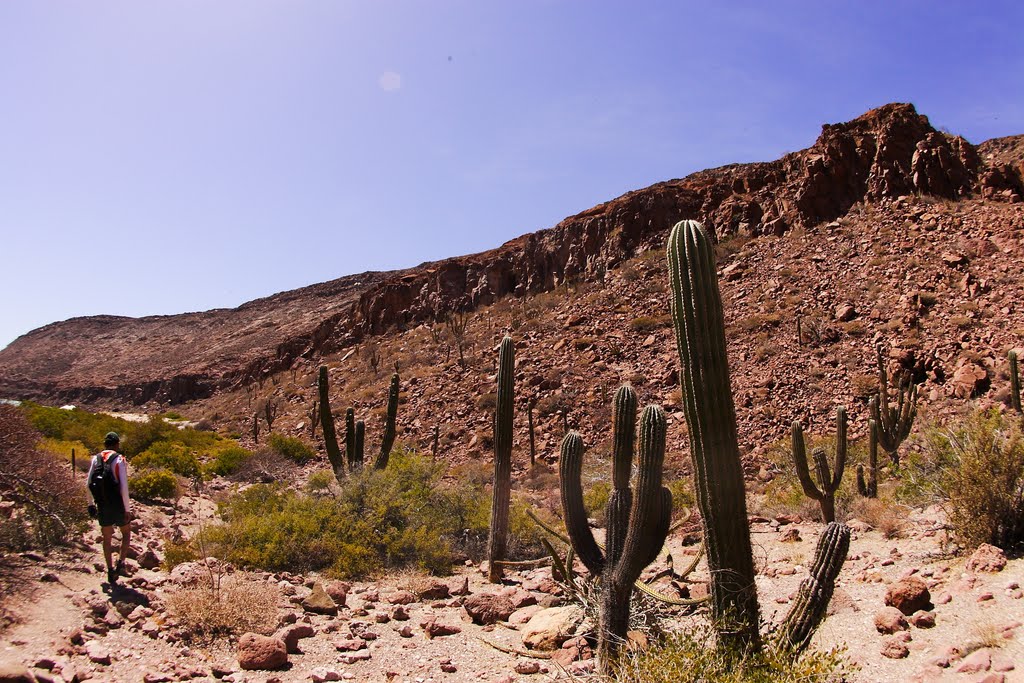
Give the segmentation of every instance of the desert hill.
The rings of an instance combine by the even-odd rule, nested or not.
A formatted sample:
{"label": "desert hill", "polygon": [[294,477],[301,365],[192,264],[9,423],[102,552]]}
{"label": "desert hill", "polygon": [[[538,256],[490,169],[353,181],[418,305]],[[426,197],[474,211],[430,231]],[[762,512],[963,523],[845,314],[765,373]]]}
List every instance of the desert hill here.
{"label": "desert hill", "polygon": [[[662,243],[670,225],[682,218],[697,218],[713,229],[723,246],[722,260],[734,317],[769,316],[765,326],[740,321],[735,342],[756,358],[758,346],[780,350],[779,331],[792,338],[797,311],[833,336],[837,323],[867,326],[851,338],[864,348],[877,335],[898,343],[901,329],[879,329],[895,311],[915,324],[888,294],[903,296],[949,287],[979,307],[967,313],[990,329],[981,356],[994,358],[1016,341],[1010,332],[1024,327],[1006,288],[1019,289],[1021,198],[1024,194],[1024,144],[1018,136],[975,145],[937,130],[909,104],[889,104],[847,123],[825,125],[815,145],[772,162],[725,166],[640,189],[566,219],[552,228],[525,235],[493,250],[390,273],[365,273],[257,300],[234,309],[142,318],[90,317],[51,324],[24,335],[0,353],[0,396],[99,405],[177,404],[256,384],[291,368],[293,372],[355,346],[386,338],[389,345],[404,343],[386,336],[439,320],[450,310],[482,311],[499,300],[507,308],[528,307],[536,296],[567,284],[624,281],[627,272],[657,270],[653,260],[632,261]],[[648,311],[663,316],[665,303],[623,292],[624,299],[582,312],[589,325],[575,322],[573,335],[614,336],[603,318],[637,319]],[[937,346],[902,360],[916,369],[919,381],[936,365]],[[835,321],[835,305],[852,304],[855,319]],[[880,307],[863,301],[863,286],[877,286]],[[621,339],[624,354],[636,355],[643,340]],[[954,374],[955,357],[942,364],[944,380]],[[999,297],[996,305],[978,304],[977,296]],[[934,305],[940,311],[954,301],[945,298]],[[654,373],[672,372],[666,360]],[[918,318],[933,308],[919,303]],[[778,310],[761,311],[771,302]]]}

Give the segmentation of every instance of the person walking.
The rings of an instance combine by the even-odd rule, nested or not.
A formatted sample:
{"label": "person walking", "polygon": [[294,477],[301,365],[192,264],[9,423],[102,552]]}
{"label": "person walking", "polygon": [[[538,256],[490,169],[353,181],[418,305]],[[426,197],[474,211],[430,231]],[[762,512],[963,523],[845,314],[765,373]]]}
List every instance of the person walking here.
{"label": "person walking", "polygon": [[[120,436],[115,432],[110,432],[105,435],[104,450],[93,457],[87,476],[88,487],[95,503],[95,510],[89,509],[98,520],[101,530],[103,552],[107,570],[108,583],[112,585],[116,583],[118,576],[123,575],[125,558],[128,553],[131,533],[130,524],[132,518],[128,487],[128,475],[126,459],[118,451],[120,444]],[[121,541],[117,564],[113,564],[113,535],[115,526],[120,529]]]}

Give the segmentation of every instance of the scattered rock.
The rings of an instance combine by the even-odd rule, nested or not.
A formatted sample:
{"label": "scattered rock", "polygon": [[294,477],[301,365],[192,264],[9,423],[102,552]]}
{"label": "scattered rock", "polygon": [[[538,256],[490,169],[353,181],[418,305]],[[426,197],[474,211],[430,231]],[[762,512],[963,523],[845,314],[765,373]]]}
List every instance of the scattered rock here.
{"label": "scattered rock", "polygon": [[464,609],[474,623],[482,625],[492,624],[501,621],[507,621],[512,613],[516,611],[516,606],[510,598],[501,595],[486,593],[479,593],[466,598],[463,604]]}
{"label": "scattered rock", "polygon": [[525,624],[522,630],[523,643],[527,648],[542,650],[553,650],[559,648],[563,642],[574,634],[576,628],[583,618],[582,609],[574,605],[567,606],[550,608],[539,611]]}
{"label": "scattered rock", "polygon": [[315,629],[311,625],[303,623],[297,623],[281,628],[272,636],[281,640],[285,643],[288,654],[296,654],[300,652],[299,643],[300,639],[313,637],[316,633]]}
{"label": "scattered rock", "polygon": [[332,597],[329,595],[321,584],[315,584],[310,595],[303,599],[301,602],[302,607],[307,611],[315,614],[328,615],[336,615],[338,611],[338,606]]}
{"label": "scattered rock", "polygon": [[905,643],[900,640],[893,638],[884,639],[880,653],[885,657],[891,659],[902,659],[909,656],[909,649]]}
{"label": "scattered rock", "polygon": [[971,653],[964,658],[956,670],[959,673],[977,673],[990,670],[992,665],[991,651],[986,648],[982,648]]}
{"label": "scattered rock", "polygon": [[415,595],[411,592],[406,590],[400,590],[402,591],[397,591],[387,596],[387,602],[393,605],[407,605],[417,602]]}
{"label": "scattered rock", "polygon": [[280,669],[288,663],[288,655],[286,643],[280,639],[247,632],[238,641],[238,664],[244,670],[275,670]]}
{"label": "scattered rock", "polygon": [[894,583],[889,586],[885,595],[885,604],[897,608],[905,615],[910,615],[920,610],[931,609],[930,592],[927,585],[920,577],[910,576]]}
{"label": "scattered rock", "polygon": [[892,634],[898,631],[902,631],[909,628],[907,620],[903,613],[898,609],[894,607],[885,607],[877,613],[874,618],[874,624],[878,632],[885,634]]}
{"label": "scattered rock", "polygon": [[540,665],[537,661],[531,660],[519,660],[515,665],[514,669],[516,673],[523,675],[530,675],[539,673],[540,669]]}
{"label": "scattered rock", "polygon": [[36,679],[24,666],[11,662],[6,663],[0,663],[0,683],[35,683]]}
{"label": "scattered rock", "polygon": [[420,624],[423,629],[428,639],[457,634],[461,632],[461,628],[457,626],[438,622],[432,618]]}
{"label": "scattered rock", "polygon": [[915,627],[923,629],[933,628],[935,625],[935,613],[931,611],[918,611],[909,617],[908,621]]}
{"label": "scattered rock", "polygon": [[966,566],[968,571],[981,572],[998,572],[1003,570],[1007,563],[1006,557],[1004,553],[1000,548],[987,544],[981,544],[972,555],[968,561]]}
{"label": "scattered rock", "polygon": [[367,646],[365,640],[360,638],[353,638],[351,639],[342,639],[334,641],[333,645],[338,651],[345,652],[353,652],[365,649]]}

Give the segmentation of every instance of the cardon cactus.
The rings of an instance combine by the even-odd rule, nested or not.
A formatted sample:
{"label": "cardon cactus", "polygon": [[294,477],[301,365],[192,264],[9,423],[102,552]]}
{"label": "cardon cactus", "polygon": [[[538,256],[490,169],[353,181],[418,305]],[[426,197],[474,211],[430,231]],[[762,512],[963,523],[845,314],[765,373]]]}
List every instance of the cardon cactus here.
{"label": "cardon cactus", "polygon": [[327,366],[320,366],[318,380],[321,425],[328,457],[336,478],[340,482],[345,478],[345,469],[336,435],[333,414],[331,410],[329,398],[328,370]]}
{"label": "cardon cactus", "polygon": [[346,457],[348,464],[349,471],[354,471],[362,467],[362,454],[357,455],[356,448],[355,427],[356,421],[355,419],[354,408],[350,407],[346,410]]}
{"label": "cardon cactus", "polygon": [[488,547],[489,581],[496,583],[501,581],[503,575],[501,562],[505,561],[509,520],[511,481],[511,468],[514,384],[514,343],[510,336],[505,336],[500,345],[497,378],[497,398],[493,424],[494,438],[494,478]]}
{"label": "cardon cactus", "polygon": [[364,447],[365,425],[364,420],[356,420],[354,427],[354,446],[356,462],[358,463],[362,463],[364,459]]}
{"label": "cardon cactus", "polygon": [[1019,368],[1018,363],[1018,355],[1016,350],[1010,350],[1008,354],[1010,379],[1011,381],[1011,403],[1013,408],[1019,413],[1024,413],[1024,409],[1022,409]]}
{"label": "cardon cactus", "polygon": [[667,255],[672,292],[671,309],[681,367],[680,378],[682,398],[688,427],[698,506],[702,515],[711,581],[711,597],[713,616],[721,641],[742,650],[759,646],[759,609],[754,578],[755,574],[745,500],[745,490],[739,450],[735,409],[730,386],[723,315],[712,242],[698,221],[684,220],[675,225],[668,240]]}
{"label": "cardon cactus", "polygon": [[830,522],[818,542],[810,574],[801,584],[795,601],[789,613],[783,622],[779,631],[779,643],[797,654],[807,646],[815,630],[825,616],[827,608],[833,594],[836,580],[848,553],[850,541],[850,529],[842,524]]}
{"label": "cardon cactus", "polygon": [[377,470],[386,469],[396,436],[396,422],[399,397],[399,375],[397,371],[392,375],[389,389],[384,434],[382,440],[381,447],[374,466]]}
{"label": "cardon cactus", "polygon": [[917,404],[917,387],[907,372],[900,372],[897,376],[898,387],[896,393],[896,401],[894,405],[890,403],[890,393],[887,372],[880,348],[877,353],[879,373],[879,390],[869,403],[870,416],[878,423],[878,443],[887,453],[894,464],[899,465],[898,450],[903,441],[908,437],[916,414]]}
{"label": "cardon cactus", "polygon": [[877,466],[878,432],[877,422],[873,419],[869,419],[868,424],[869,435],[868,458],[868,467],[859,464],[857,468],[857,481],[858,491],[862,497],[877,498]]}
{"label": "cardon cactus", "polygon": [[818,486],[813,481],[810,474],[801,424],[797,421],[792,422],[792,454],[800,483],[805,495],[819,502],[824,523],[835,522],[835,494],[839,487],[844,473],[847,453],[847,415],[845,407],[840,406],[837,410],[836,443],[835,452],[834,473],[830,473],[826,454],[823,449],[817,448],[811,453],[814,460]]}
{"label": "cardon cactus", "polygon": [[606,552],[602,553],[588,526],[580,479],[584,443],[578,432],[570,431],[564,438],[561,451],[560,468],[563,513],[574,550],[592,574],[601,576],[602,593],[598,649],[599,664],[606,673],[617,658],[619,648],[626,638],[632,589],[642,570],[655,559],[668,534],[672,505],[671,493],[662,483],[667,423],[664,411],[657,405],[647,406],[641,415],[635,495],[629,486],[635,431],[636,397],[631,387],[623,386],[616,394],[614,405],[613,489],[606,509],[607,517]]}

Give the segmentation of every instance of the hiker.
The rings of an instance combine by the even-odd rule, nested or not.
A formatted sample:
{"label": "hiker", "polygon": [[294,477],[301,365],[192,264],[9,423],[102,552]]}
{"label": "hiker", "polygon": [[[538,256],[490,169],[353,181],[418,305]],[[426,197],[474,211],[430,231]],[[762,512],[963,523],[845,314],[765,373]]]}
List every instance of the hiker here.
{"label": "hiker", "polygon": [[[105,449],[93,457],[87,477],[88,487],[96,506],[90,506],[90,515],[98,519],[101,529],[104,558],[106,563],[108,584],[113,585],[124,570],[124,559],[129,549],[131,513],[128,485],[127,465],[124,456],[118,452],[120,437],[116,432],[109,432],[105,437],[104,443]],[[121,538],[120,550],[117,565],[113,565],[113,533],[115,525],[120,528]]]}

